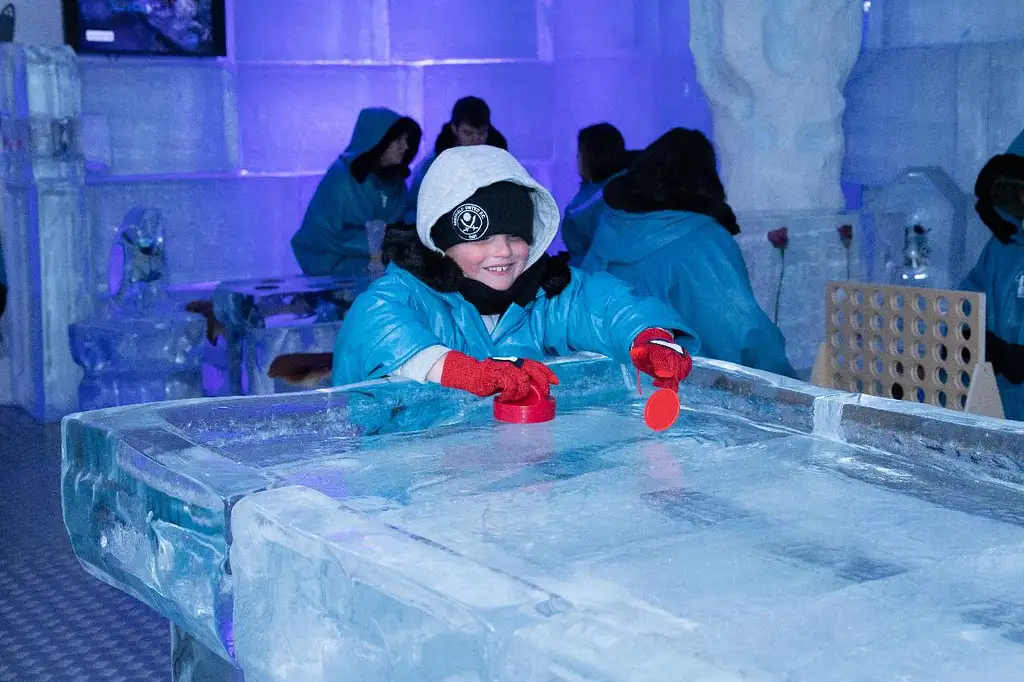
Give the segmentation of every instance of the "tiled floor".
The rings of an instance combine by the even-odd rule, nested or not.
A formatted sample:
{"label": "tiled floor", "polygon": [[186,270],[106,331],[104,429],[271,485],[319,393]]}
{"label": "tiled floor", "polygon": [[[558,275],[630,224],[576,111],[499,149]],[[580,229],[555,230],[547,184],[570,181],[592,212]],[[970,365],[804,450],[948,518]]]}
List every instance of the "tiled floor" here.
{"label": "tiled floor", "polygon": [[0,406],[0,682],[144,682],[170,679],[170,627],[165,619],[132,598],[92,577],[79,565],[73,553],[62,521],[59,488],[60,454],[59,425],[39,425],[20,410]]}

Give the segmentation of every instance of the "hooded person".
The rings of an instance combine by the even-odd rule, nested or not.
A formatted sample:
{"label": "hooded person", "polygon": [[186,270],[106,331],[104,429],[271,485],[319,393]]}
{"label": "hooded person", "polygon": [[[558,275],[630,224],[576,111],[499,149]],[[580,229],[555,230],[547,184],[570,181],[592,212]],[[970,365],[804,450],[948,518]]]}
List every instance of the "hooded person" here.
{"label": "hooded person", "polygon": [[975,185],[976,211],[993,235],[984,248],[976,265],[961,284],[962,289],[984,293],[986,297],[986,360],[991,363],[996,374],[1006,419],[1024,420],[1024,226],[1024,131],[1005,154],[998,155],[989,160],[980,172]]}
{"label": "hooded person", "polygon": [[450,120],[443,125],[435,141],[433,151],[425,157],[415,169],[410,186],[410,203],[405,220],[407,224],[415,224],[415,213],[418,193],[424,177],[432,164],[441,153],[454,147],[484,144],[507,151],[507,139],[492,125],[490,108],[483,99],[473,96],[460,98],[454,105]]}
{"label": "hooded person", "polygon": [[531,381],[545,392],[557,379],[540,360],[587,350],[603,354],[655,376],[657,386],[675,387],[690,371],[689,352],[699,349],[699,342],[671,309],[653,298],[636,298],[625,284],[606,274],[589,276],[569,266],[565,257],[545,254],[558,229],[559,211],[553,198],[507,151],[483,145],[454,148],[441,153],[423,180],[416,229],[389,229],[384,252],[389,261],[387,272],[356,299],[345,318],[335,346],[332,383],[340,385],[388,376],[434,382],[483,396],[499,393],[511,399],[526,397]]}
{"label": "hooded person", "polygon": [[570,256],[570,263],[578,267],[582,262],[592,242],[601,216],[607,206],[603,198],[603,190],[610,181],[623,173],[637,154],[626,149],[625,141],[620,131],[609,123],[600,123],[581,129],[578,135],[577,164],[581,180],[578,192],[566,207],[561,229],[563,241]]}
{"label": "hooded person", "polygon": [[385,108],[366,108],[359,113],[349,145],[325,174],[308,206],[302,225],[291,240],[293,252],[304,274],[309,276],[332,275],[366,275],[370,260],[370,246],[368,232],[382,234],[386,225],[401,221],[407,209],[408,197],[405,181],[409,174],[409,165],[418,151],[421,135],[420,126],[414,121]]}
{"label": "hooded person", "polygon": [[701,353],[705,356],[791,377],[796,375],[786,357],[784,337],[755,301],[745,263],[733,236],[740,231],[736,218],[726,201],[724,189],[716,171],[713,145],[698,131],[676,128],[661,136],[638,156],[626,173],[609,183],[603,194],[609,208],[602,214],[596,236],[582,267],[587,272],[606,271],[631,285],[641,295],[655,296],[672,307],[701,339]]}

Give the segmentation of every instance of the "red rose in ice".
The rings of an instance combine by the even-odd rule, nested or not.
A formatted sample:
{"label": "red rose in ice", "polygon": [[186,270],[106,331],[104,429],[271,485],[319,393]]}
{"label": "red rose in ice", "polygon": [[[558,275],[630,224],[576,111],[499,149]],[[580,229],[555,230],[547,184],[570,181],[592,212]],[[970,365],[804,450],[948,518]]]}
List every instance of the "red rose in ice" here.
{"label": "red rose in ice", "polygon": [[772,246],[779,249],[783,249],[787,248],[789,244],[788,231],[788,227],[784,226],[767,233],[767,237]]}
{"label": "red rose in ice", "polygon": [[837,228],[839,236],[844,247],[849,248],[852,242],[853,228],[851,224],[845,224]]}

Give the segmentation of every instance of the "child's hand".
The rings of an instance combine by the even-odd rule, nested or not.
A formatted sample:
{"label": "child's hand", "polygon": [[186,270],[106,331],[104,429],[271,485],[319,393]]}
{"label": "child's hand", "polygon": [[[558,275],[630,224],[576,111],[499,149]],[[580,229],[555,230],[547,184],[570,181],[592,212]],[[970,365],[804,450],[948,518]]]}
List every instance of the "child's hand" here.
{"label": "child's hand", "polygon": [[674,343],[674,339],[670,333],[662,329],[650,328],[640,333],[634,341],[630,354],[634,364],[639,370],[653,377],[655,386],[659,388],[669,388],[677,391],[679,383],[687,377],[692,369],[692,360],[687,352],[681,347]]}
{"label": "child's hand", "polygon": [[490,358],[483,361],[478,361],[458,351],[449,351],[444,358],[444,363],[441,380],[443,386],[465,390],[478,396],[485,397],[500,393],[504,399],[513,401],[527,398],[531,383],[537,386],[543,396],[549,395],[550,385],[559,383],[555,374],[545,364],[531,360],[516,358]]}

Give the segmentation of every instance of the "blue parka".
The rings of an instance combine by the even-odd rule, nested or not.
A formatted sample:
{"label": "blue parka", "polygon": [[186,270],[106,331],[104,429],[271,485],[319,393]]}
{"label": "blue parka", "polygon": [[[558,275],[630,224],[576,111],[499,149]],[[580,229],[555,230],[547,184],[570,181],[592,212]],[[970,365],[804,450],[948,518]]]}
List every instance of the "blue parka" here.
{"label": "blue parka", "polygon": [[[1018,228],[1006,245],[992,237],[983,250],[978,262],[966,277],[960,288],[984,293],[986,297],[986,328],[1008,343],[1024,345],[1024,228],[1021,221],[996,208],[1001,218]],[[1024,384],[1013,385],[1000,375],[996,375],[1006,419],[1024,420]],[[1010,147],[1008,153],[1024,157],[1024,131]]]}
{"label": "blue parka", "polygon": [[[624,283],[606,274],[588,276],[574,268],[567,289],[549,299],[542,290],[528,306],[512,305],[489,333],[480,312],[459,293],[441,293],[393,263],[386,272],[355,300],[344,321],[335,346],[333,384],[341,385],[389,375],[421,351],[437,344],[482,359],[494,356],[516,356],[535,359],[587,351],[602,353],[623,363],[630,363],[629,350],[636,335],[650,326],[676,331],[679,343],[695,354],[700,343],[675,312],[654,298],[637,298]],[[417,217],[417,234],[427,248],[438,251],[429,234],[434,222],[480,188],[506,179],[531,188],[535,209],[534,236],[528,266],[540,259],[558,231],[559,211],[551,194],[536,182],[508,152],[485,145],[449,149],[440,155],[423,181]]]}
{"label": "blue parka", "polygon": [[408,198],[404,181],[385,183],[376,174],[370,173],[361,184],[352,175],[349,166],[358,156],[372,149],[380,143],[393,125],[401,118],[396,112],[383,108],[369,108],[361,111],[354,128],[350,144],[326,173],[309,204],[301,227],[291,240],[292,249],[304,274],[309,276],[336,275],[365,275],[369,262],[369,249],[365,227],[366,221],[381,220],[388,224],[400,221],[405,214]]}
{"label": "blue parka", "polygon": [[603,198],[603,191],[606,185],[618,175],[614,175],[601,182],[582,182],[577,193],[567,206],[562,224],[562,238],[570,257],[570,263],[577,267],[581,265],[592,243],[602,214],[608,207]]}
{"label": "blue parka", "polygon": [[701,355],[791,377],[796,375],[786,357],[784,336],[761,309],[754,297],[746,267],[734,238],[710,217],[696,213],[669,210],[644,213],[631,213],[609,208],[603,214],[592,246],[583,264],[586,272],[606,271],[631,285],[639,295],[654,296],[671,306],[701,340]]}

